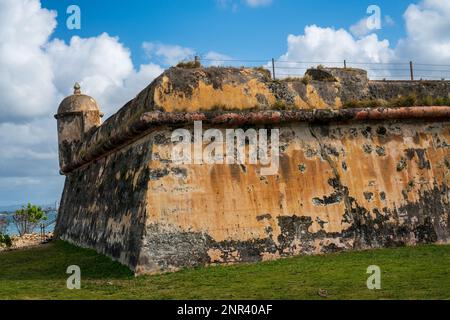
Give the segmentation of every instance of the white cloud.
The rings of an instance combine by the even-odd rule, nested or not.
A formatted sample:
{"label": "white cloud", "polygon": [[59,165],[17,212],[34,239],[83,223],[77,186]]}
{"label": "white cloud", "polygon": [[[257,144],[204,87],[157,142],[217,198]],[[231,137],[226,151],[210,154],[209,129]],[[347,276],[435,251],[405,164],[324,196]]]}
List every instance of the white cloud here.
{"label": "white cloud", "polygon": [[389,41],[385,40],[379,41],[377,35],[373,34],[367,36],[361,39],[355,39],[350,33],[343,29],[323,28],[313,25],[305,27],[304,34],[296,36],[292,35],[288,35],[288,52],[281,58],[290,59],[294,59],[306,61],[336,61],[340,62],[346,59],[356,61],[360,60],[365,61],[382,62],[390,60],[392,53],[389,47]]}
{"label": "white cloud", "polygon": [[[288,51],[278,59],[282,61],[288,61],[292,63],[279,63],[279,75],[288,73],[293,76],[304,75],[306,68],[317,65],[321,63],[330,66],[342,66],[344,60],[356,62],[362,61],[367,62],[388,62],[392,60],[394,55],[393,51],[389,46],[389,40],[379,40],[377,34],[371,34],[356,40],[349,32],[343,29],[324,28],[313,25],[305,27],[304,34],[298,35],[289,35],[287,40],[288,46]],[[281,69],[283,68],[305,68],[303,69]],[[294,62],[304,62],[304,64],[299,64]]]}
{"label": "white cloud", "polygon": [[369,28],[368,25],[368,18],[363,18],[363,19],[352,25],[351,25],[349,29],[350,33],[356,37],[361,37],[365,36],[370,33],[373,32],[373,29]]}
{"label": "white cloud", "polygon": [[[349,29],[350,33],[354,36],[358,38],[365,36],[371,33],[374,33],[382,29],[371,28],[370,25],[369,17],[364,17],[356,23],[350,26]],[[395,22],[391,16],[385,14],[383,23],[381,23],[381,28],[387,27],[391,27],[395,25]]]}
{"label": "white cloud", "polygon": [[52,61],[42,48],[47,42],[56,25],[55,13],[41,8],[39,1],[17,0],[1,0],[0,5],[0,68],[1,72],[0,83],[0,111],[1,115],[0,122],[7,120],[18,120],[47,114],[55,104],[57,91],[53,84],[54,77],[51,65]]}
{"label": "white cloud", "polygon": [[70,93],[74,80],[87,82],[91,91],[95,88],[97,94],[102,92],[109,86],[120,86],[123,80],[127,78],[133,71],[133,67],[129,50],[122,45],[117,38],[111,37],[104,33],[97,37],[87,38],[84,39],[77,36],[72,37],[69,44],[67,44],[60,40],[54,40],[47,45],[47,53],[52,61],[53,72],[55,76],[55,84],[59,92],[66,94]]}
{"label": "white cloud", "polygon": [[437,64],[435,63],[450,64],[450,1],[432,0],[424,0],[417,4],[411,4],[405,12],[404,17],[406,23],[407,37],[399,42],[397,49],[399,56],[422,62],[422,63]]}
{"label": "white cloud", "polygon": [[226,65],[228,61],[232,60],[232,58],[230,56],[219,53],[212,51],[211,51],[204,55],[203,59],[204,59],[207,65],[214,66],[221,66]]}
{"label": "white cloud", "polygon": [[[343,29],[324,28],[314,25],[306,27],[303,34],[297,35],[289,35],[287,40],[288,48],[286,53],[280,57],[280,60],[295,61],[312,61],[316,63],[298,65],[293,63],[280,63],[281,67],[308,67],[323,62],[337,62],[336,66],[342,66],[344,59],[350,62],[383,63],[402,63],[402,65],[383,65],[374,67],[370,65],[353,65],[365,68],[380,69],[384,70],[369,70],[369,77],[391,77],[405,78],[409,77],[409,68],[407,64],[411,60],[417,63],[450,65],[450,5],[450,1],[430,0],[423,0],[416,4],[411,4],[404,14],[404,18],[406,26],[406,37],[400,40],[396,46],[391,46],[388,40],[379,39],[375,32],[368,30],[365,18],[349,28],[350,32]],[[440,68],[429,66],[421,66],[428,71],[416,72],[417,78],[424,77],[429,77],[437,79],[450,77],[450,72],[435,71]],[[295,75],[301,75],[305,70],[290,69],[278,71]],[[395,24],[391,17],[385,16],[384,25],[390,25]]]}
{"label": "white cloud", "polygon": [[176,65],[178,62],[189,59],[192,59],[196,52],[193,49],[184,47],[177,45],[171,45],[159,43],[149,42],[144,42],[142,46],[145,52],[150,59],[155,58],[162,59],[162,62],[167,65]]}
{"label": "white cloud", "polygon": [[53,62],[52,66],[57,90],[64,96],[70,94],[75,81],[81,82],[82,92],[92,96],[97,100],[106,116],[110,115],[138,93],[164,70],[156,64],[141,65],[139,70],[134,70],[129,49],[123,46],[116,37],[112,37],[104,33],[97,37],[88,38],[72,37],[68,45],[60,40],[54,40],[47,45],[47,53]]}
{"label": "white cloud", "polygon": [[[48,41],[56,25],[56,13],[42,8],[38,0],[1,0],[0,5],[0,68],[2,72],[0,79],[0,122],[24,122],[39,117],[49,116],[56,111],[59,100],[71,93],[75,81],[81,82],[83,91],[99,100],[107,115],[121,107],[123,103],[130,99],[164,70],[153,64],[141,66],[139,70],[135,70],[132,63],[130,51],[116,38],[104,33],[96,37],[86,38],[72,37],[69,43],[56,39]],[[164,53],[163,47],[157,53]],[[118,93],[124,94],[119,100]]]}
{"label": "white cloud", "polygon": [[[150,63],[139,66],[139,70],[133,72],[122,82],[120,86],[108,86],[101,95],[97,95],[88,90],[88,94],[92,94],[92,96],[97,97],[97,102],[102,106],[112,106],[110,107],[102,107],[102,110],[105,114],[105,118],[113,114],[118,108],[122,106],[134,97],[164,71],[162,67],[156,64]],[[95,87],[95,85],[90,85],[86,83],[87,88]],[[82,82],[83,85],[86,82]]]}

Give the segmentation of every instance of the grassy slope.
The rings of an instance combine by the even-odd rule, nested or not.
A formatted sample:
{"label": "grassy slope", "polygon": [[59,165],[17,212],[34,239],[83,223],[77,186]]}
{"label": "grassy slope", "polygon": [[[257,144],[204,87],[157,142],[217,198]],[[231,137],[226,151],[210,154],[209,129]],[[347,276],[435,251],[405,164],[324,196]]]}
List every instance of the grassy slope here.
{"label": "grassy slope", "polygon": [[[319,289],[327,289],[330,299],[450,299],[450,246],[426,246],[333,254],[324,256],[298,257],[269,262],[248,265],[222,266],[184,270],[177,273],[135,278],[128,269],[90,250],[80,249],[63,242],[57,242],[42,247],[21,251],[0,253],[0,299],[323,299],[318,294]],[[73,264],[80,265],[82,274],[82,290],[66,290],[66,267]],[[371,291],[366,288],[367,267],[374,264],[382,267],[382,290]]]}

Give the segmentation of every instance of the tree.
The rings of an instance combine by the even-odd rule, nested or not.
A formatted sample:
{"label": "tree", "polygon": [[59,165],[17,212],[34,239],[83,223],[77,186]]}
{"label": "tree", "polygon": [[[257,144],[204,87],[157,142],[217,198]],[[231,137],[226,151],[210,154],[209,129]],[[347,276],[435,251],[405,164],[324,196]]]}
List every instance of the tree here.
{"label": "tree", "polygon": [[27,207],[23,207],[23,208],[16,211],[13,216],[13,220],[19,232],[19,235],[22,236],[26,234],[32,233],[33,231],[39,223],[39,222],[47,220],[47,217],[41,207],[28,203]]}

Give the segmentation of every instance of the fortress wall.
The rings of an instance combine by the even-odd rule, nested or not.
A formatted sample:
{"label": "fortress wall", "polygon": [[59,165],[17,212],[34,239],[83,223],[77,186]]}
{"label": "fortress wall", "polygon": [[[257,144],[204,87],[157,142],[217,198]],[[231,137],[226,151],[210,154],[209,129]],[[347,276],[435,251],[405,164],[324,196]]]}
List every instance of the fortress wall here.
{"label": "fortress wall", "polygon": [[[249,262],[274,259],[290,255],[323,253],[346,250],[450,241],[450,107],[429,107],[354,109],[341,109],[344,101],[368,99],[390,99],[415,93],[421,97],[446,97],[449,91],[449,82],[412,82],[368,81],[365,71],[353,69],[312,70],[308,81],[272,81],[263,74],[252,69],[210,68],[204,69],[171,68],[100,126],[94,127],[79,139],[76,132],[69,132],[71,120],[67,113],[58,116],[60,135],[66,132],[73,144],[59,146],[62,158],[61,171],[67,176],[56,227],[56,236],[80,246],[92,248],[128,266],[138,274],[170,271],[185,267],[222,263]],[[177,128],[193,129],[193,121],[203,121],[205,128],[280,129],[280,167],[276,175],[262,176],[258,165],[191,164],[175,165],[171,160],[171,133]],[[282,111],[276,109],[286,105],[295,107]]]}
{"label": "fortress wall", "polygon": [[314,124],[303,122],[263,127],[280,129],[280,172],[274,176],[260,176],[258,165],[175,165],[169,160],[172,148],[171,133],[175,127],[159,126],[136,141],[74,171],[67,176],[56,232],[63,239],[84,247],[90,247],[127,265],[138,274],[171,271],[184,267],[220,263],[249,262],[274,259],[289,255],[323,253],[344,250],[438,242],[448,242],[450,238],[450,206],[449,202],[450,168],[450,123],[446,120],[426,121],[396,120],[331,123]]}
{"label": "fortress wall", "polygon": [[369,98],[374,99],[380,99],[389,100],[397,98],[401,96],[409,96],[414,95],[418,97],[427,98],[425,97],[437,98],[448,97],[450,92],[450,81],[369,81],[368,89],[369,93]]}
{"label": "fortress wall", "polygon": [[[250,262],[273,259],[289,255],[322,253],[353,249],[360,249],[450,241],[450,162],[449,146],[450,138],[450,122],[432,122],[428,123],[387,121],[382,122],[335,124],[326,125],[294,124],[281,127],[281,158],[279,174],[265,177],[258,174],[259,168],[253,165],[191,165],[175,166],[165,161],[152,161],[150,165],[152,175],[147,192],[147,219],[137,273],[174,270],[181,267],[217,263]],[[154,144],[154,152],[162,159],[170,155],[169,144]],[[159,131],[159,141],[170,141],[170,131]]]}
{"label": "fortress wall", "polygon": [[92,248],[134,269],[138,259],[145,221],[147,191],[149,178],[149,171],[147,167],[150,162],[152,143],[149,139],[141,139],[132,144],[74,171],[67,175],[57,220],[55,232],[57,237],[82,247]]}

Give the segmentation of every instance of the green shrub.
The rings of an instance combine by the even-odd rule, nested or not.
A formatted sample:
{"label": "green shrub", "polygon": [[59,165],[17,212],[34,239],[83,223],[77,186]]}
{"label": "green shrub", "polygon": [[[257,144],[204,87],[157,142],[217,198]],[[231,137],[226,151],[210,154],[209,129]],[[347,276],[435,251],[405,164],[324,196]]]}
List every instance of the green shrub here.
{"label": "green shrub", "polygon": [[308,85],[311,82],[312,78],[309,74],[306,74],[301,80],[301,81],[304,85]]}
{"label": "green shrub", "polygon": [[407,96],[401,97],[386,101],[384,100],[354,100],[344,103],[344,108],[376,108],[380,107],[393,108],[407,107],[418,106],[450,106],[450,97],[443,97],[433,98],[429,96],[422,98],[418,98],[414,95]]}
{"label": "green shrub", "polygon": [[0,232],[0,246],[4,246],[8,247],[8,248],[12,246],[12,241],[9,235],[5,234],[1,234]]}
{"label": "green shrub", "polygon": [[280,78],[280,82],[291,82],[300,81],[303,79],[300,77],[286,77],[281,79]]}
{"label": "green shrub", "polygon": [[383,100],[379,99],[376,99],[372,100],[359,100],[361,101],[353,100],[345,103],[343,107],[346,108],[372,108],[387,107],[387,102]]}
{"label": "green shrub", "polygon": [[439,106],[450,106],[450,97],[439,97],[434,100],[434,105]]}
{"label": "green shrub", "polygon": [[296,108],[297,107],[293,104],[287,104],[287,103],[283,101],[277,100],[272,106],[272,110],[277,110],[281,111],[286,110],[295,110]]}
{"label": "green shrub", "polygon": [[400,97],[391,101],[389,104],[390,107],[398,108],[399,107],[409,107],[416,106],[418,101],[417,97],[414,95],[408,95],[410,96]]}
{"label": "green shrub", "polygon": [[421,100],[421,104],[424,106],[432,106],[434,103],[434,99],[430,96],[429,96],[425,97],[425,98]]}
{"label": "green shrub", "polygon": [[260,67],[254,67],[253,69],[258,72],[262,74],[266,80],[270,80],[272,77],[272,75],[270,71],[264,67],[262,66],[258,66]]}

